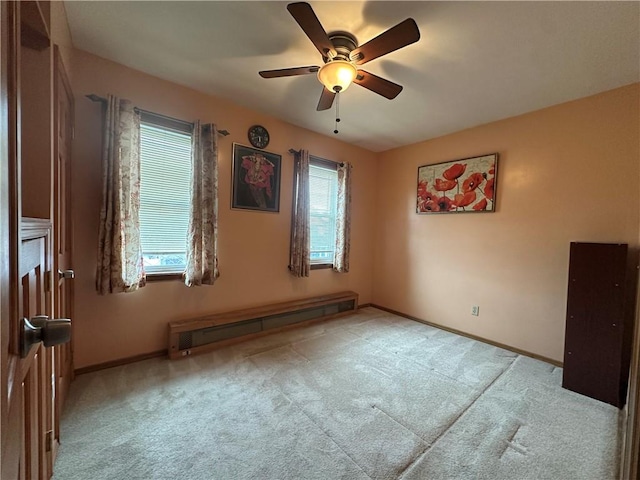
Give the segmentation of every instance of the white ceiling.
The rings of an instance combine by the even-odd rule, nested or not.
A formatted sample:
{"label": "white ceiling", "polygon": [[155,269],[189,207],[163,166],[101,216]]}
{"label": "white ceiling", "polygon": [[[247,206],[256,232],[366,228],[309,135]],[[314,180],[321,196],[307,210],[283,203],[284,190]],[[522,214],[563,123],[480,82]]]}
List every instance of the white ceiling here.
{"label": "white ceiling", "polygon": [[[362,68],[405,86],[396,100],[388,100],[354,84],[340,98],[340,139],[376,152],[390,149],[640,81],[640,2],[407,2],[385,1],[349,2],[311,1],[312,6],[326,31],[347,30],[362,44],[408,17],[415,18],[422,35],[419,42],[368,63]],[[262,80],[257,71],[262,70],[321,64],[321,56],[286,9],[287,2],[211,1],[193,2],[67,1],[65,5],[75,47],[167,80],[224,98],[317,132],[333,136],[335,110],[315,111],[322,87],[314,75]]]}

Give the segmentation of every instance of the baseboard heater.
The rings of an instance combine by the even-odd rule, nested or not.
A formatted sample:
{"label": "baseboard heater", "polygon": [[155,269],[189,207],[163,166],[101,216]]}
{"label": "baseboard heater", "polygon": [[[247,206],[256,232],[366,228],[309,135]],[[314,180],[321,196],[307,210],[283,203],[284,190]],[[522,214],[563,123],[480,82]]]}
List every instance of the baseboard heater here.
{"label": "baseboard heater", "polygon": [[269,330],[282,329],[298,323],[333,317],[351,312],[358,308],[358,293],[349,291],[334,294],[302,299],[246,309],[210,315],[193,319],[176,320],[169,323],[169,358],[175,359],[212,350],[220,346],[221,342],[241,337],[258,335]]}

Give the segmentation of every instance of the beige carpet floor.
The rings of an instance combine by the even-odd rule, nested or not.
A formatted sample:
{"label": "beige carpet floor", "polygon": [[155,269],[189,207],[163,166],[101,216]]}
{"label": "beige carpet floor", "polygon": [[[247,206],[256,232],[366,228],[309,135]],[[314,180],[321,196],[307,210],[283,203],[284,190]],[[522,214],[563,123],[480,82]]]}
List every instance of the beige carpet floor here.
{"label": "beige carpet floor", "polygon": [[62,443],[55,469],[54,480],[257,479],[414,479],[607,480],[617,478],[619,451],[619,411],[611,406],[561,388],[561,368],[371,308],[363,308],[355,314],[258,338],[179,361],[155,359],[79,376],[73,384],[62,422]]}

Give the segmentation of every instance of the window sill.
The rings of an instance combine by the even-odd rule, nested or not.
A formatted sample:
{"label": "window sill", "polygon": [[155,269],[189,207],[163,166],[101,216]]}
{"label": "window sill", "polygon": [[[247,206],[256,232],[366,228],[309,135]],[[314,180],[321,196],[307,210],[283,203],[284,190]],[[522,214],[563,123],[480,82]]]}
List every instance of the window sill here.
{"label": "window sill", "polygon": [[317,263],[315,264],[311,264],[310,266],[310,270],[330,269],[333,268],[333,264],[331,263],[323,264]]}
{"label": "window sill", "polygon": [[184,277],[182,273],[148,273],[146,277],[147,282],[166,281],[171,280],[180,280]]}

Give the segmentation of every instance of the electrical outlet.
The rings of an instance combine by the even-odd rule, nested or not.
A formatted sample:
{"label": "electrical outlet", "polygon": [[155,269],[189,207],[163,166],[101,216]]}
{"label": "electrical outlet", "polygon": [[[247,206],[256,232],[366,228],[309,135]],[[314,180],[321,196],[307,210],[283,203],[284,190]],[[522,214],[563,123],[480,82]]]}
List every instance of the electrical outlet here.
{"label": "electrical outlet", "polygon": [[474,316],[479,316],[479,306],[472,306],[471,313]]}

